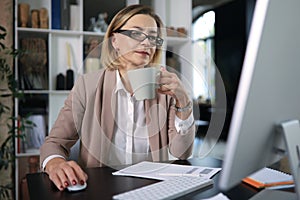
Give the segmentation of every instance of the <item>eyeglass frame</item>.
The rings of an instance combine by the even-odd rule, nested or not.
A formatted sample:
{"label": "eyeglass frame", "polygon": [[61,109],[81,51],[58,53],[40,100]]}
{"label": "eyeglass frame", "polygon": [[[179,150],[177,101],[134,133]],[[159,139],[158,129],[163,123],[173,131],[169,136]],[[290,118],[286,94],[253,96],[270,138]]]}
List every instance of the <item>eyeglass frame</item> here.
{"label": "eyeglass frame", "polygon": [[[148,39],[151,45],[155,46],[159,46],[159,47],[163,45],[164,40],[161,38],[157,36],[148,35],[140,31],[136,30],[130,30],[120,29],[113,32],[118,33],[119,33],[127,36],[137,41],[141,42],[147,39]],[[141,34],[145,36],[146,37],[142,40],[132,37],[132,32],[136,32]],[[153,39],[155,39],[155,44],[152,43]]]}

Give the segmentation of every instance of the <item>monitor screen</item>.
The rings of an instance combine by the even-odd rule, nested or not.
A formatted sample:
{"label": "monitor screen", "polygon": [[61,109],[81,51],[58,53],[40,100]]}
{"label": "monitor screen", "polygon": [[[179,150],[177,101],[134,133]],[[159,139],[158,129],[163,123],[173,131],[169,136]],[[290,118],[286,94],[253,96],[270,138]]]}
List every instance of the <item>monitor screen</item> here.
{"label": "monitor screen", "polygon": [[[257,0],[255,8],[240,80],[231,123],[219,185],[221,190],[227,190],[238,184],[243,178],[260,169],[271,164],[281,158],[283,154],[274,151],[274,145],[285,149],[282,134],[276,131],[276,126],[287,120],[300,119],[300,10],[300,0]],[[278,141],[283,144],[277,144]]]}

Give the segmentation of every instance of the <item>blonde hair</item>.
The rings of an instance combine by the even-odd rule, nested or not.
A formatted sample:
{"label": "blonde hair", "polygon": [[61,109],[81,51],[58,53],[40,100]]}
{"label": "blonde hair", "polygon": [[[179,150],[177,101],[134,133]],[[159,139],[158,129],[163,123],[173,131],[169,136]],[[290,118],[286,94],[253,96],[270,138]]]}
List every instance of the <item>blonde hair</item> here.
{"label": "blonde hair", "polygon": [[[151,16],[156,22],[158,29],[158,36],[162,38],[162,32],[163,24],[160,18],[157,14],[154,13],[153,9],[147,6],[143,5],[133,5],[126,7],[118,12],[114,17],[109,25],[103,40],[100,61],[102,66],[110,70],[116,70],[121,64],[122,63],[118,60],[118,56],[117,53],[113,47],[111,42],[111,38],[114,32],[119,29],[126,24],[127,21],[132,17],[138,14],[143,14]],[[150,62],[153,63],[159,63],[160,61],[162,52],[161,48],[156,48],[155,54]]]}

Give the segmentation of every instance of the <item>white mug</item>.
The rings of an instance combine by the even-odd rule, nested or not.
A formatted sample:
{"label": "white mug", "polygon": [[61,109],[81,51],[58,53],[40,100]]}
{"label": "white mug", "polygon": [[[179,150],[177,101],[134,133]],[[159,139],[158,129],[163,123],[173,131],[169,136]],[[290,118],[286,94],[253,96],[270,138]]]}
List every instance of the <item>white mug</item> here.
{"label": "white mug", "polygon": [[132,70],[127,71],[129,81],[133,90],[133,94],[137,100],[152,99],[156,97],[156,89],[158,86],[158,80],[160,73],[160,71],[158,67],[146,67],[148,68],[143,68]]}

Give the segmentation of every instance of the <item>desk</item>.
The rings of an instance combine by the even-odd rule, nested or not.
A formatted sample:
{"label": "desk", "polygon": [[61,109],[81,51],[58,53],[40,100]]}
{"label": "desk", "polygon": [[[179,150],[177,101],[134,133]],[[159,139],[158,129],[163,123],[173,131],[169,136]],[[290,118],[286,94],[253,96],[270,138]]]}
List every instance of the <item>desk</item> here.
{"label": "desk", "polygon": [[[146,179],[133,177],[113,176],[112,173],[117,170],[107,167],[100,168],[89,168],[85,170],[89,177],[87,182],[88,186],[86,190],[74,193],[66,191],[60,192],[49,179],[47,174],[43,173],[27,174],[27,181],[31,200],[51,200],[55,199],[66,200],[72,199],[73,200],[99,200],[112,199],[112,196],[116,194],[158,182],[157,180]],[[220,192],[217,185],[220,174],[220,172],[213,177],[214,185],[194,192],[180,198],[181,199],[189,200],[207,198],[217,194]],[[240,185],[225,193],[232,200],[238,199],[239,200],[248,199],[258,191],[245,184],[241,183]],[[183,161],[178,160],[171,163],[177,164],[201,166],[214,167],[220,167],[223,161],[209,157],[203,159],[195,158]]]}

